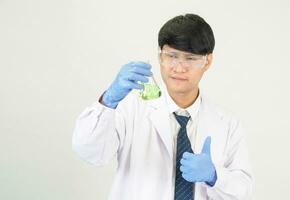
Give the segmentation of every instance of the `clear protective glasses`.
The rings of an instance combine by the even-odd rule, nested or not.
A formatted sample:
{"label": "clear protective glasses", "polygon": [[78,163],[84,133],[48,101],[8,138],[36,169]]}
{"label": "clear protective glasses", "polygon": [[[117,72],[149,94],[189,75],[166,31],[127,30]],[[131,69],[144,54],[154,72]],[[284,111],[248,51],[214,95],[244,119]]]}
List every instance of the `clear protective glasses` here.
{"label": "clear protective glasses", "polygon": [[207,55],[200,55],[188,53],[183,54],[176,52],[172,51],[160,50],[159,53],[160,64],[165,67],[169,67],[171,68],[176,67],[179,63],[185,68],[189,70],[189,69],[202,68],[206,63],[207,59]]}

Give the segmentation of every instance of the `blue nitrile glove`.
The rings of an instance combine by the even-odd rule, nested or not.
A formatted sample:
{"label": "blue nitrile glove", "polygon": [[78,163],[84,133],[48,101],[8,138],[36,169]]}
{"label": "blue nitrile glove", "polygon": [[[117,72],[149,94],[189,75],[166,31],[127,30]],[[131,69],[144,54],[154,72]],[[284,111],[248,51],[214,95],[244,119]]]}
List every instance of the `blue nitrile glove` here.
{"label": "blue nitrile glove", "polygon": [[117,76],[113,82],[103,95],[102,99],[102,103],[108,107],[112,108],[116,108],[119,102],[133,89],[143,89],[143,86],[137,83],[139,81],[144,83],[148,82],[148,78],[145,76],[151,76],[152,74],[151,69],[151,65],[147,63],[139,61],[135,62],[131,62],[127,64],[123,65]]}
{"label": "blue nitrile glove", "polygon": [[184,152],[181,161],[180,160],[181,165],[180,169],[182,173],[182,177],[186,180],[190,182],[205,182],[209,185],[212,186],[216,183],[217,177],[215,167],[213,163],[212,163],[210,146],[211,142],[211,138],[209,135],[205,140],[202,151],[200,154],[193,154],[188,152]]}

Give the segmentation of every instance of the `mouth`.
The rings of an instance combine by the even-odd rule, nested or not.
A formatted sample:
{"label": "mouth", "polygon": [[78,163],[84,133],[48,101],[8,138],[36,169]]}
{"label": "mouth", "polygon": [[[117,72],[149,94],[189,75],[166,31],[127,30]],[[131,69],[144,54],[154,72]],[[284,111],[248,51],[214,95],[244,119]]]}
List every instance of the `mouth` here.
{"label": "mouth", "polygon": [[187,79],[183,77],[171,76],[170,78],[174,80],[175,81],[187,81]]}

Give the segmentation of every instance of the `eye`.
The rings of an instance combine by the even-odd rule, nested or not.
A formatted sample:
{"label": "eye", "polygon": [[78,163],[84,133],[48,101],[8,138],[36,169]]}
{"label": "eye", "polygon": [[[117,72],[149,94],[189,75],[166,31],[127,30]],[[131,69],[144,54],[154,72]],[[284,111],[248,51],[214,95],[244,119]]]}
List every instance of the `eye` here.
{"label": "eye", "polygon": [[166,53],[166,56],[170,58],[177,58],[177,55],[173,53]]}
{"label": "eye", "polygon": [[190,60],[195,61],[200,59],[196,57],[195,57],[187,57],[186,60]]}

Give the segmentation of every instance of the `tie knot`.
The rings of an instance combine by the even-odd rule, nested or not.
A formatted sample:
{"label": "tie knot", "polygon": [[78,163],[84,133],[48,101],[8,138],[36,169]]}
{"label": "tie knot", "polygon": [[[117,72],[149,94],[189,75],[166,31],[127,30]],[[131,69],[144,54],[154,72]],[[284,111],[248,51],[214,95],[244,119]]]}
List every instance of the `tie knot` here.
{"label": "tie knot", "polygon": [[178,123],[180,124],[181,128],[186,128],[186,126],[188,122],[188,120],[191,118],[189,117],[179,115],[178,116],[175,112],[174,115]]}

